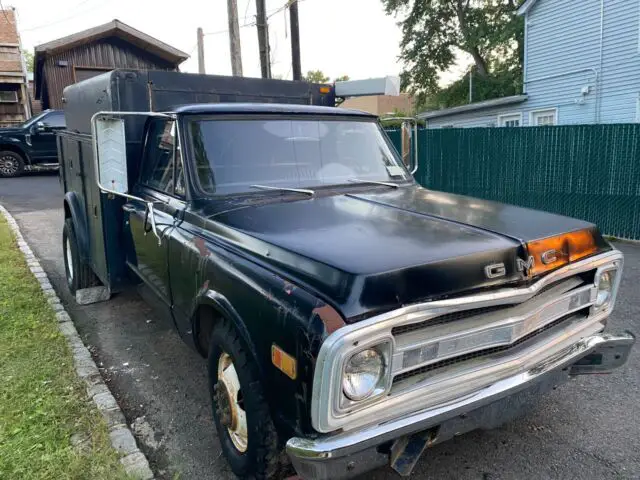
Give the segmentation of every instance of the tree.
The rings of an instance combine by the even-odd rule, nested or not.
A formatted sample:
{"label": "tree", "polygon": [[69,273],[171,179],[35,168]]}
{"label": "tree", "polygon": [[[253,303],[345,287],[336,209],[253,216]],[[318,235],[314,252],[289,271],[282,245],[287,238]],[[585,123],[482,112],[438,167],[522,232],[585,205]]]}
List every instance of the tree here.
{"label": "tree", "polygon": [[34,56],[32,52],[28,50],[24,50],[22,51],[26,67],[28,72],[34,72]]}
{"label": "tree", "polygon": [[310,70],[303,78],[303,80],[314,83],[325,83],[329,82],[329,78],[320,70]]}
{"label": "tree", "polygon": [[401,21],[402,34],[400,59],[406,64],[401,76],[403,86],[416,96],[419,103],[424,104],[427,98],[432,102],[437,102],[442,106],[449,106],[467,102],[461,98],[460,92],[465,80],[461,78],[447,89],[441,89],[438,84],[439,74],[446,71],[455,64],[457,52],[467,53],[473,60],[474,83],[475,101],[517,93],[520,83],[524,36],[523,19],[515,14],[523,0],[381,0],[387,13],[404,17]]}
{"label": "tree", "polygon": [[350,79],[349,75],[341,75],[343,76],[336,77],[334,80],[334,82],[345,81],[351,80]]}

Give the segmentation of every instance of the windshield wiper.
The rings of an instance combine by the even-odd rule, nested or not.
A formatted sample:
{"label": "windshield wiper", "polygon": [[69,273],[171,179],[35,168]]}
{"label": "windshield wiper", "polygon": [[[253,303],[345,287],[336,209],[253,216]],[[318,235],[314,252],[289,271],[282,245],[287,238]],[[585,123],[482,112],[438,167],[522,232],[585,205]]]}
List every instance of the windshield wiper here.
{"label": "windshield wiper", "polygon": [[282,187],[276,187],[260,185],[251,185],[250,187],[252,188],[265,190],[284,191],[290,192],[301,193],[313,196],[315,195],[315,191],[308,189],[302,189]]}
{"label": "windshield wiper", "polygon": [[395,183],[389,182],[379,181],[369,180],[353,179],[349,179],[349,182],[354,183],[372,184],[388,186],[394,188],[399,188],[399,185]]}

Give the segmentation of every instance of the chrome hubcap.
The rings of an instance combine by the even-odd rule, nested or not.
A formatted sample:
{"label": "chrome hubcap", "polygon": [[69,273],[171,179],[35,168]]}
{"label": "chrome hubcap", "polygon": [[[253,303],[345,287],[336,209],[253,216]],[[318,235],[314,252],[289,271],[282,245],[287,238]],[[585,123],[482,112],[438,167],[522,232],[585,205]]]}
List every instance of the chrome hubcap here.
{"label": "chrome hubcap", "polygon": [[219,359],[218,363],[217,376],[218,380],[214,389],[216,411],[221,424],[225,426],[236,449],[242,453],[246,452],[248,443],[248,433],[245,408],[243,396],[238,376],[230,356],[223,352]]}
{"label": "chrome hubcap", "polygon": [[74,275],[72,258],[70,245],[69,242],[68,237],[65,242],[65,254],[67,262],[69,281],[73,281],[73,275]]}
{"label": "chrome hubcap", "polygon": [[18,169],[18,161],[13,156],[9,155],[4,155],[6,156],[0,157],[0,173],[8,176],[12,175],[16,173]]}

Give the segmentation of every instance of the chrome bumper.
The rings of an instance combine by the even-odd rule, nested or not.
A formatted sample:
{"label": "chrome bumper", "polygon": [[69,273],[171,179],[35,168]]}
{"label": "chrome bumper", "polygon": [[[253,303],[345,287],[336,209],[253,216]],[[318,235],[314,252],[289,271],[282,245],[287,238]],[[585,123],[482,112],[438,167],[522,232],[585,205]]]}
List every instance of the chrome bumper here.
{"label": "chrome bumper", "polygon": [[288,441],[286,449],[298,474],[304,479],[333,479],[348,478],[389,463],[389,451],[377,448],[398,439],[433,428],[433,435],[427,444],[432,445],[446,440],[458,434],[478,428],[492,428],[520,413],[516,404],[527,396],[533,398],[567,380],[572,375],[599,373],[607,373],[624,364],[635,341],[635,336],[628,331],[618,335],[603,333],[587,336],[526,371],[499,381],[488,387],[458,400],[381,424],[339,434],[320,436],[314,439],[294,437]]}

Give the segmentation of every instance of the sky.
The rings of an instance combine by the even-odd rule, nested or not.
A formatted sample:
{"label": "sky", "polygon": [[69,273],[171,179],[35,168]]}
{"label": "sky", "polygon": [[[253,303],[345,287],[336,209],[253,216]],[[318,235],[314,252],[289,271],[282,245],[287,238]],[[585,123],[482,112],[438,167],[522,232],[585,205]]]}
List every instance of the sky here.
{"label": "sky", "polygon": [[[1,5],[16,7],[23,48],[32,50],[34,46],[107,22],[116,18],[131,26],[191,55],[180,67],[181,71],[197,72],[196,29],[201,26],[205,33],[205,65],[207,74],[231,75],[226,0],[89,0],[3,0]],[[402,65],[398,59],[401,34],[396,18],[386,15],[380,0],[299,0],[299,12],[302,72],[320,69],[332,79],[346,74],[355,79],[401,74]],[[282,9],[287,0],[266,0],[272,61],[272,75],[287,79],[292,78],[288,10]],[[260,70],[255,12],[255,0],[237,0],[244,76],[260,77]],[[452,74],[443,76],[446,84],[457,69]]]}

